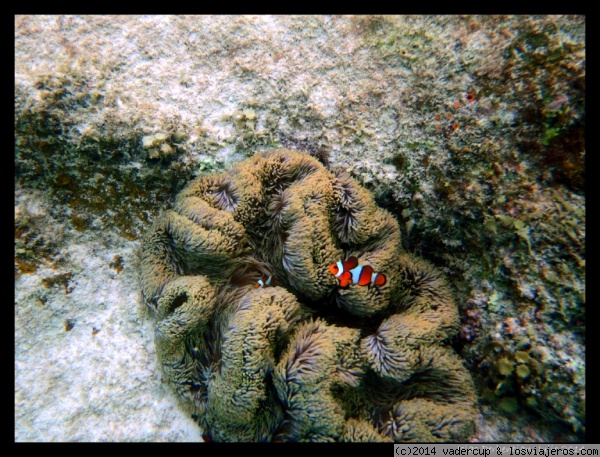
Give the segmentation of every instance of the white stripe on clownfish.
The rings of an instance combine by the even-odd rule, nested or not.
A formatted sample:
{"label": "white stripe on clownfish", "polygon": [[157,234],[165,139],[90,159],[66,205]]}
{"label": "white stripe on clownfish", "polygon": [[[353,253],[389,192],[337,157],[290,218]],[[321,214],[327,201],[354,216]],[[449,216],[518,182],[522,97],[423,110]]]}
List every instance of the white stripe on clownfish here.
{"label": "white stripe on clownfish", "polygon": [[343,264],[342,261],[337,261],[337,263],[336,264],[339,270],[337,274],[335,274],[336,279],[337,278],[343,274],[344,270]]}
{"label": "white stripe on clownfish", "polygon": [[352,282],[354,283],[358,283],[360,279],[360,276],[363,270],[364,265],[358,265],[358,266],[351,270],[350,271],[350,272],[352,276]]}
{"label": "white stripe on clownfish", "polygon": [[329,270],[337,279],[343,274],[350,271],[358,266],[358,259],[354,255],[343,261],[339,261],[329,266]]}

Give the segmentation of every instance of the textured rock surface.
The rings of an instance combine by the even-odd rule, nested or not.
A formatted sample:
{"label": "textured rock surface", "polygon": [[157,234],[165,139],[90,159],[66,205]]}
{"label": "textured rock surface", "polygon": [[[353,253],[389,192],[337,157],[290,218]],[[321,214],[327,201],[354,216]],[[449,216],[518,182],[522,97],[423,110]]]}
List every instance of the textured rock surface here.
{"label": "textured rock surface", "polygon": [[44,244],[53,264],[42,261],[35,274],[22,274],[15,281],[15,441],[197,441],[202,438],[195,423],[175,406],[175,397],[164,384],[157,361],[152,327],[148,315],[140,305],[139,263],[133,242],[124,243],[116,236],[108,236],[99,241],[71,233],[65,228],[66,222],[55,219],[48,211],[52,209],[43,195],[17,192],[16,201],[29,218],[24,234],[42,230],[55,246]]}
{"label": "textured rock surface", "polygon": [[[40,359],[28,344],[33,334],[38,347],[54,348],[69,316],[67,303],[80,284],[97,284],[88,291],[109,290],[133,264],[142,231],[194,175],[224,167],[258,151],[283,146],[307,151],[332,164],[343,167],[399,219],[404,247],[440,267],[456,290],[462,328],[455,345],[468,362],[481,395],[483,417],[475,439],[503,441],[571,441],[583,438],[585,386],[585,190],[585,22],[582,16],[257,16],[172,17],[156,16],[39,16],[15,16],[15,135],[16,191],[15,264],[17,377],[15,386],[18,403],[15,436],[19,439],[53,440],[194,439],[195,429],[188,416],[148,433],[134,411],[110,416],[111,408],[93,410],[87,398],[73,396],[72,390],[89,383],[84,370],[57,369],[53,358]],[[66,395],[79,400],[66,409],[86,408],[59,423],[44,407],[47,399]],[[145,344],[128,348],[149,372],[155,370],[152,336],[144,332]],[[77,320],[94,321],[98,299],[86,296],[77,307]],[[62,312],[47,317],[36,307],[51,291]],[[66,385],[41,377],[34,391],[32,367],[70,379]],[[74,347],[87,348],[89,341],[77,324],[67,333]],[[133,308],[111,307],[116,334]],[[165,403],[147,396],[147,416],[163,417]],[[124,398],[131,392],[114,386],[97,388],[104,395]],[[94,339],[108,359],[117,346],[109,339]],[[115,276],[97,274],[98,263],[89,252],[100,252],[104,271],[124,270]],[[110,368],[114,377],[126,380],[126,366],[114,364]],[[358,421],[347,436],[370,434]],[[126,286],[139,291],[136,276]],[[114,400],[123,409],[132,402]]]}

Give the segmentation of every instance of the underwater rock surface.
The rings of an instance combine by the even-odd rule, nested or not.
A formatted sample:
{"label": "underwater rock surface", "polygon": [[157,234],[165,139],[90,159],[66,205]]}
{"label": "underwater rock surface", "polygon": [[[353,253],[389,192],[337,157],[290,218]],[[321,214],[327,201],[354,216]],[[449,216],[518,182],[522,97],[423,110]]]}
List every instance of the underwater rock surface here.
{"label": "underwater rock surface", "polygon": [[[15,440],[19,441],[199,441],[198,427],[163,382],[155,353],[154,331],[142,302],[138,250],[148,227],[194,177],[224,169],[256,153],[283,147],[307,152],[328,166],[339,167],[374,195],[377,205],[389,211],[399,223],[402,249],[427,260],[442,272],[452,288],[461,324],[451,346],[461,355],[475,383],[481,410],[475,441],[581,441],[585,439],[585,256],[585,135],[586,17],[566,15],[527,16],[206,16],[16,15],[15,26]],[[371,436],[360,424],[349,436]]]}
{"label": "underwater rock surface", "polygon": [[[458,311],[442,275],[423,261],[402,252],[398,224],[388,212],[377,207],[371,195],[343,172],[331,172],[307,154],[282,149],[256,155],[224,173],[203,175],[192,182],[178,196],[173,209],[160,216],[142,245],[142,291],[146,302],[157,316],[156,339],[158,356],[166,374],[212,441],[332,441],[358,439],[401,442],[464,441],[474,433],[477,412],[474,385],[465,367],[447,343],[458,332]],[[354,283],[342,289],[328,265],[353,256],[388,277],[384,285]],[[276,286],[255,287],[262,276],[272,277]]]}

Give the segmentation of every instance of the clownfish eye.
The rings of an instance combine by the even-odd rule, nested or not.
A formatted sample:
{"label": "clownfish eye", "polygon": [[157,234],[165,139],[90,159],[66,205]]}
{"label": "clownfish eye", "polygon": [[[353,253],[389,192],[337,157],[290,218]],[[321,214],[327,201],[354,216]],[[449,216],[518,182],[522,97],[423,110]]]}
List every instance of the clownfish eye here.
{"label": "clownfish eye", "polygon": [[331,273],[335,275],[336,274],[339,272],[339,268],[336,263],[329,265],[329,270]]}

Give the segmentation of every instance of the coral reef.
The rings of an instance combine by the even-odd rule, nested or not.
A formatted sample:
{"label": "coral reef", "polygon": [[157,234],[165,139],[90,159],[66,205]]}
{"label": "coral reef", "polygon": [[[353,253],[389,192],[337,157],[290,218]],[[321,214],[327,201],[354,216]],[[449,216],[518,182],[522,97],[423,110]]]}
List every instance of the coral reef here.
{"label": "coral reef", "polygon": [[[117,288],[139,289],[139,278],[110,265],[116,252],[130,260],[149,225],[195,175],[224,169],[254,153],[277,147],[307,151],[324,163],[340,167],[374,195],[376,203],[399,219],[403,249],[425,258],[442,271],[452,286],[461,316],[459,339],[452,342],[472,374],[483,399],[477,441],[580,441],[585,439],[585,231],[585,131],[586,21],[583,15],[402,16],[204,16],[16,15],[15,20],[15,286],[19,308],[14,342],[17,350],[38,345],[48,351],[42,358],[38,350],[20,351],[22,371],[16,373],[16,394],[21,399],[14,429],[16,440],[196,440],[198,429],[192,422],[191,434],[177,435],[177,423],[164,418],[164,404],[155,399],[154,345],[147,331],[135,343],[126,322],[131,322],[133,299],[111,296]],[[119,399],[101,415],[92,398],[82,397],[78,389],[89,382],[86,370],[72,370],[72,363],[61,364],[54,329],[64,333],[64,319],[76,317],[77,325],[68,333],[70,345],[89,351],[89,332],[79,334],[85,321],[95,321],[99,306],[115,313],[114,328],[128,343],[113,347],[114,338],[94,338],[100,352],[107,353],[107,373],[114,374],[124,346],[130,355],[142,357],[153,376],[144,379],[148,412]],[[97,264],[81,259],[84,279],[112,291],[108,300],[93,287],[73,317],[72,293],[66,294],[65,283],[46,284],[51,279],[72,272],[67,288],[83,284],[66,253],[79,252],[81,245],[97,246],[111,275],[99,276]],[[58,415],[47,398],[66,398],[64,385],[54,379],[61,365],[74,401]],[[529,377],[517,376],[519,350],[530,355]],[[369,433],[358,418],[342,438]],[[93,388],[94,393],[116,396],[113,381]],[[143,425],[138,418],[159,417],[169,426]],[[497,373],[504,359],[515,364],[511,375]],[[121,377],[139,378],[126,362]],[[41,371],[47,374],[47,391],[39,391]],[[118,385],[129,395],[129,384],[119,381]],[[55,307],[57,296],[64,312]],[[66,425],[67,411],[74,422]]]}
{"label": "coral reef", "polygon": [[[399,226],[389,213],[376,206],[371,194],[340,170],[331,172],[307,154],[282,149],[255,155],[224,173],[204,175],[191,182],[178,196],[173,209],[162,214],[144,239],[141,256],[143,297],[155,314],[158,355],[166,375],[210,439],[220,441],[447,441],[467,439],[475,430],[476,396],[471,377],[447,342],[459,329],[458,312],[443,276],[425,262],[401,251]],[[328,268],[332,261],[353,255],[387,276],[387,283],[381,287],[352,285],[342,290]],[[254,288],[262,275],[273,275],[275,287]]]}
{"label": "coral reef", "polygon": [[[399,216],[405,249],[427,258],[443,270],[456,289],[461,312],[461,355],[466,359],[486,401],[494,400],[482,410],[487,418],[508,417],[515,435],[495,440],[581,441],[585,431],[585,336],[585,217],[585,24],[582,16],[539,16],[531,17],[493,16],[454,17],[455,29],[445,42],[440,41],[444,20],[421,21],[415,18],[382,17],[360,18],[365,38],[379,52],[373,54],[376,64],[393,75],[407,74],[403,81],[410,80],[404,103],[417,113],[404,113],[395,105],[401,119],[398,140],[381,149],[391,155],[383,160],[397,169],[396,183],[388,188],[386,165],[357,160],[349,172],[374,193],[379,204]],[[497,362],[525,349],[541,366],[526,379],[498,379]],[[521,421],[541,433],[542,438],[520,437]],[[502,403],[508,396],[518,414],[509,413]],[[386,113],[383,102],[378,112]],[[349,143],[344,151],[356,146]]]}

